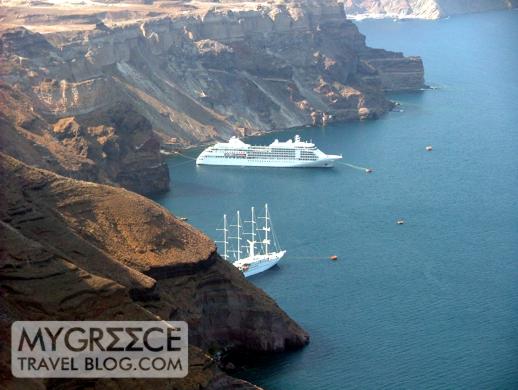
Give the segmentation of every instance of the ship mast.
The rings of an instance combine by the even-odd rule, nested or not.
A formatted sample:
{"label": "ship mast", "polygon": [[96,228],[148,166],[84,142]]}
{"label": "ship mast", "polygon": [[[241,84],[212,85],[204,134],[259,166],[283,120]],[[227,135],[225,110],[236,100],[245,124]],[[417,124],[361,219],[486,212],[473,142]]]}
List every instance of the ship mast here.
{"label": "ship mast", "polygon": [[227,217],[225,213],[223,217],[224,223],[223,229],[218,229],[216,230],[223,231],[223,241],[215,241],[218,243],[223,243],[224,245],[224,249],[223,258],[226,260],[228,260],[227,246],[228,242],[227,235],[228,231],[227,226]]}
{"label": "ship mast", "polygon": [[256,234],[256,230],[255,223],[256,225],[255,216],[255,212],[254,207],[251,207],[251,221],[244,221],[250,223],[251,223],[251,233],[243,233],[246,234],[251,235],[251,240],[246,240],[249,244],[249,257],[252,258],[255,256],[255,246],[256,242],[255,238]]}
{"label": "ship mast", "polygon": [[237,236],[235,237],[229,237],[237,240],[237,250],[233,250],[230,252],[237,253],[237,260],[238,262],[241,258],[241,234],[240,230],[242,226],[240,220],[240,213],[238,209],[237,214],[237,224],[235,225],[230,225],[237,228]]}
{"label": "ship mast", "polygon": [[265,237],[263,241],[264,246],[265,250],[265,255],[269,255],[269,247],[270,241],[268,237],[268,232],[270,231],[270,227],[268,225],[269,216],[268,213],[268,204],[265,204],[265,217],[260,217],[265,220],[263,229],[262,227],[261,230],[265,231]]}

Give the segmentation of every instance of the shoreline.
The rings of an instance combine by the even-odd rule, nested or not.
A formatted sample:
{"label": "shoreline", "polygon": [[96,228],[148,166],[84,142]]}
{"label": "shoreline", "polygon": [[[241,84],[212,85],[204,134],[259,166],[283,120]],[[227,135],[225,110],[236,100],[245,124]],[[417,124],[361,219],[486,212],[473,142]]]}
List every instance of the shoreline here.
{"label": "shoreline", "polygon": [[[310,128],[323,128],[329,125],[335,125],[365,121],[378,120],[379,118],[370,117],[368,118],[362,118],[347,120],[331,120],[325,125],[314,126],[308,123],[302,125],[283,128],[277,128],[266,130],[258,130],[252,133],[241,136],[240,139],[247,139],[253,137],[258,137],[269,134],[286,132],[297,129],[304,130]],[[169,152],[162,149],[160,151],[161,155],[168,157],[177,155],[182,152],[200,148],[205,148],[217,142],[225,141],[222,139],[218,140],[214,139],[212,140],[179,147],[173,151]],[[437,89],[436,87],[425,84],[425,86],[417,90],[407,91],[392,91],[389,93],[410,93],[410,94],[423,92]],[[391,109],[387,110],[382,116],[388,115],[392,112],[400,112],[395,109],[400,106],[400,102],[392,99],[388,99],[392,105]]]}
{"label": "shoreline", "polygon": [[485,13],[494,12],[507,12],[518,11],[518,7],[513,7],[515,8],[501,9],[485,10],[461,13],[456,13],[445,15],[441,15],[434,17],[428,17],[416,15],[415,14],[405,15],[394,13],[370,13],[352,14],[346,13],[346,19],[355,22],[360,22],[366,20],[380,20],[391,19],[396,22],[413,21],[417,20],[420,21],[434,21],[447,20],[454,16],[464,16],[468,15]]}
{"label": "shoreline", "polygon": [[368,14],[347,14],[347,19],[352,21],[375,20],[392,19],[395,21],[406,21],[413,20],[430,21],[434,21],[449,18],[445,17],[430,18],[422,17],[415,15],[386,14],[372,14],[366,13]]}

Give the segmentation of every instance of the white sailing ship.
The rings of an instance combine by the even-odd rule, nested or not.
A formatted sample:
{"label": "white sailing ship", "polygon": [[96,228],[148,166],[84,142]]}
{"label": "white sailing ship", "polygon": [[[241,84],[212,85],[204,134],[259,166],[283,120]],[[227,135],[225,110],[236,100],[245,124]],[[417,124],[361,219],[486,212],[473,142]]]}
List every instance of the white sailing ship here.
{"label": "white sailing ship", "polygon": [[[254,207],[251,208],[251,220],[244,223],[250,223],[250,230],[246,232],[241,222],[240,211],[236,213],[236,225],[228,225],[227,220],[227,215],[223,215],[223,228],[218,230],[223,231],[223,240],[215,242],[223,244],[223,253],[222,255],[225,260],[230,261],[247,277],[260,273],[269,269],[279,262],[286,252],[285,250],[281,250],[274,231],[273,230],[267,204],[265,204],[265,212],[264,217],[258,217],[265,221],[261,227],[257,227]],[[235,228],[235,236],[228,235],[230,231],[229,227]],[[244,235],[250,236],[250,239],[246,239],[247,245],[242,245]]]}
{"label": "white sailing ship", "polygon": [[236,137],[232,137],[227,143],[218,143],[205,149],[196,160],[196,165],[219,165],[242,166],[275,167],[333,167],[336,160],[342,159],[342,155],[330,155],[326,154],[320,150],[311,142],[302,141],[299,135],[295,135],[294,140],[289,140],[284,142],[280,142],[276,139],[274,142],[267,146],[250,145],[245,143]]}

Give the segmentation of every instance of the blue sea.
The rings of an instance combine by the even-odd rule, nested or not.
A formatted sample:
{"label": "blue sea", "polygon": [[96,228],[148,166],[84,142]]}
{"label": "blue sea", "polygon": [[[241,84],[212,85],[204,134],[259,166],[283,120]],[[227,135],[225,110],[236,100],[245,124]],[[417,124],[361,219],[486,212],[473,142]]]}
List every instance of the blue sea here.
{"label": "blue sea", "polygon": [[[170,159],[172,192],[155,199],[214,238],[224,215],[268,202],[279,241],[288,253],[278,266],[249,280],[272,296],[286,312],[311,334],[311,342],[304,350],[266,358],[238,375],[268,389],[518,389],[518,11],[461,16],[439,21],[365,21],[356,23],[370,45],[423,57],[427,83],[437,89],[390,96],[401,103],[402,112],[391,112],[378,120],[340,124],[323,128],[301,129],[254,138],[252,143],[267,144],[275,138],[286,139],[300,133],[304,139],[312,139],[325,153],[342,154],[346,163],[374,169],[372,174],[340,164],[333,169],[273,169],[226,167],[197,167],[184,157]],[[395,223],[401,217],[407,222],[403,226]],[[329,261],[330,255],[337,255],[339,261]],[[433,145],[433,152],[424,151],[427,145]],[[199,150],[187,152],[195,157]]]}

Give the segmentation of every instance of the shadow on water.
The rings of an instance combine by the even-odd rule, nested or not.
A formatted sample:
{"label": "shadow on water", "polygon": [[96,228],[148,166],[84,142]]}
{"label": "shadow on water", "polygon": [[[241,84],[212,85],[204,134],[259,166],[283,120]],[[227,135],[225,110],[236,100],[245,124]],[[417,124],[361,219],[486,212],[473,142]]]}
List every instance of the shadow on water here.
{"label": "shadow on water", "polygon": [[229,191],[219,188],[212,186],[205,185],[198,183],[179,181],[174,181],[171,190],[167,193],[155,197],[156,202],[160,202],[165,199],[171,198],[190,197],[206,197],[221,196],[230,194],[235,191]]}

